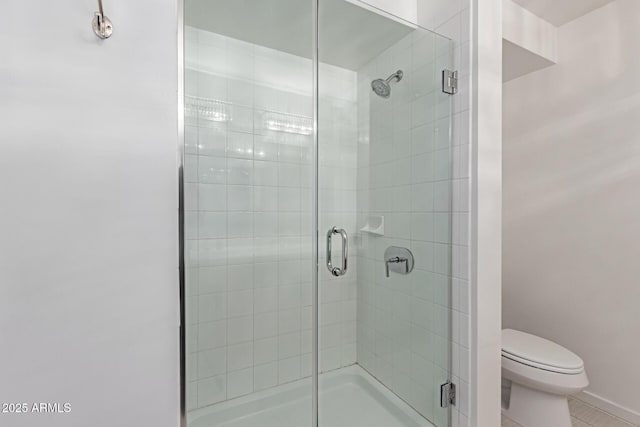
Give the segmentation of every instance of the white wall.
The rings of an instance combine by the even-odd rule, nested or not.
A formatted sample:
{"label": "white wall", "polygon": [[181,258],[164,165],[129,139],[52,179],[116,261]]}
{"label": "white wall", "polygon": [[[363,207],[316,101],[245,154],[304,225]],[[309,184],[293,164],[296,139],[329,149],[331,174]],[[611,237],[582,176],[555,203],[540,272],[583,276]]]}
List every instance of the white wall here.
{"label": "white wall", "polygon": [[640,49],[640,4],[633,0],[619,0],[558,28],[559,64],[504,84],[504,127],[505,139],[504,162],[504,326],[525,330],[556,341],[574,351],[584,359],[591,384],[587,391],[635,412],[635,422],[640,422],[639,367],[638,363],[640,319],[638,315],[640,264],[636,261],[640,248],[640,224],[638,220],[640,177],[640,59],[635,53]]}
{"label": "white wall", "polygon": [[471,134],[472,144],[471,157],[472,179],[471,202],[471,299],[472,303],[471,330],[472,344],[471,371],[473,376],[472,391],[472,419],[477,427],[495,426],[500,424],[501,316],[501,221],[502,176],[501,172],[502,146],[501,121],[502,102],[501,95],[502,67],[502,0],[473,0],[473,49],[471,95],[472,105]]}
{"label": "white wall", "polygon": [[112,38],[103,42],[94,36],[90,23],[98,3],[90,0],[69,0],[35,3],[9,0],[1,4],[0,47],[3,57],[0,63],[0,201],[0,330],[1,402],[70,402],[71,414],[0,414],[0,425],[39,427],[177,426],[179,409],[178,360],[177,200],[177,5],[175,1],[135,1],[115,0],[105,2],[106,12],[116,27]]}
{"label": "white wall", "polygon": [[541,57],[553,62],[557,62],[557,28],[548,22],[540,18],[517,4],[512,0],[503,0],[503,38]]}
{"label": "white wall", "polygon": [[557,60],[557,27],[530,12],[511,0],[503,0],[503,83],[526,74],[554,64]]}

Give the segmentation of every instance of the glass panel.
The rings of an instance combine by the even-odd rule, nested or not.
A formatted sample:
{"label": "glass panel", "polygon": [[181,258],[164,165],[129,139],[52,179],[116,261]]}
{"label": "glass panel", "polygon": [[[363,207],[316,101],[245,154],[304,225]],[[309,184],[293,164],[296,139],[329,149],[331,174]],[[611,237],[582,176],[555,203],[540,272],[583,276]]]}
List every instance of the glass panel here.
{"label": "glass panel", "polygon": [[313,140],[312,103],[312,1],[185,0],[185,157],[184,162],[186,237],[187,398],[188,426],[311,426],[311,216],[311,197]]}
{"label": "glass panel", "polygon": [[[318,101],[319,107],[318,176],[314,177],[312,23],[312,1],[185,0],[185,216],[188,425],[193,426],[259,426],[298,427],[313,424],[312,385],[314,332],[312,315],[314,267],[319,262],[319,316],[320,426],[449,426],[449,410],[439,408],[439,386],[450,377],[451,216],[450,143],[451,98],[440,91],[441,71],[451,67],[451,41],[355,1],[320,0]],[[319,258],[314,260],[313,230],[317,230]],[[318,180],[318,211],[314,206],[313,178]],[[331,259],[325,247],[330,237]]]}
{"label": "glass panel", "polygon": [[[342,0],[321,0],[319,39],[319,233],[320,269],[319,278],[320,312],[319,321],[320,427],[353,427],[379,425],[389,427],[449,425],[449,410],[440,408],[440,385],[448,380],[450,359],[451,229],[450,129],[451,97],[441,92],[441,70],[451,67],[451,41],[376,10]],[[345,275],[342,270],[341,229],[348,235],[349,253]],[[328,256],[323,239],[332,228],[331,257],[332,272],[325,266]]]}

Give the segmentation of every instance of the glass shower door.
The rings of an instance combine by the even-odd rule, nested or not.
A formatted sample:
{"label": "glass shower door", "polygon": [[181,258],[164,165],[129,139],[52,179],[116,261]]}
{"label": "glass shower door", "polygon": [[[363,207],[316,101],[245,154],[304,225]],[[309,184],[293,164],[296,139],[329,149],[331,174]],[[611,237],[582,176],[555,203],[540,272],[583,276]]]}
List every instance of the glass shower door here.
{"label": "glass shower door", "polygon": [[186,293],[186,396],[187,424],[192,427],[235,426],[310,426],[312,418],[311,295],[312,252],[311,185],[314,174],[313,159],[312,1],[270,0],[185,0],[185,138],[184,169]]}
{"label": "glass shower door", "polygon": [[[451,97],[441,91],[442,70],[451,68],[452,46],[449,40],[354,0],[185,0],[185,113],[184,178],[185,368],[186,420],[189,427],[238,426],[310,427],[449,426],[449,410],[440,406],[440,386],[449,379],[450,342],[451,246]],[[314,5],[318,4],[317,56],[314,51]]]}
{"label": "glass shower door", "polygon": [[452,67],[452,42],[445,38],[356,1],[319,0],[318,219],[319,289],[319,425],[323,427],[393,426],[449,426],[449,410],[440,406],[440,387],[449,380],[451,288],[451,96],[442,91],[442,72]]}

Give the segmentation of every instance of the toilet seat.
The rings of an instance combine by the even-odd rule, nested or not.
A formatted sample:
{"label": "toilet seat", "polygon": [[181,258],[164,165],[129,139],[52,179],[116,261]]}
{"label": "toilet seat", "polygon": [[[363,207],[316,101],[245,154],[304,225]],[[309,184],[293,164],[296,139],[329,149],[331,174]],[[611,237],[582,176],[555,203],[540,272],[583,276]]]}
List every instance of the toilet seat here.
{"label": "toilet seat", "polygon": [[576,375],[584,372],[584,364],[581,358],[569,350],[553,342],[540,337],[523,332],[509,329],[504,329],[502,335],[502,356],[510,360],[535,368],[556,373],[563,374]]}
{"label": "toilet seat", "polygon": [[575,375],[584,372],[584,367],[571,369],[572,368],[563,368],[555,366],[546,365],[546,364],[533,361],[510,354],[502,350],[502,357],[506,358],[515,362],[519,363],[535,368],[555,373],[564,374]]}

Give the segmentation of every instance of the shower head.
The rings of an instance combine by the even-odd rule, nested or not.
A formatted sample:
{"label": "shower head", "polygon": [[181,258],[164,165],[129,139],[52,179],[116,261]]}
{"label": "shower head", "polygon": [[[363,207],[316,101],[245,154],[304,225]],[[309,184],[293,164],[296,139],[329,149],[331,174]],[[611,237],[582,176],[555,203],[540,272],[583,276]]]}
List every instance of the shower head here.
{"label": "shower head", "polygon": [[393,74],[386,79],[377,79],[372,81],[371,86],[373,91],[379,96],[385,98],[389,98],[391,93],[390,83],[394,78],[397,82],[401,80],[403,76],[403,70],[398,70]]}

